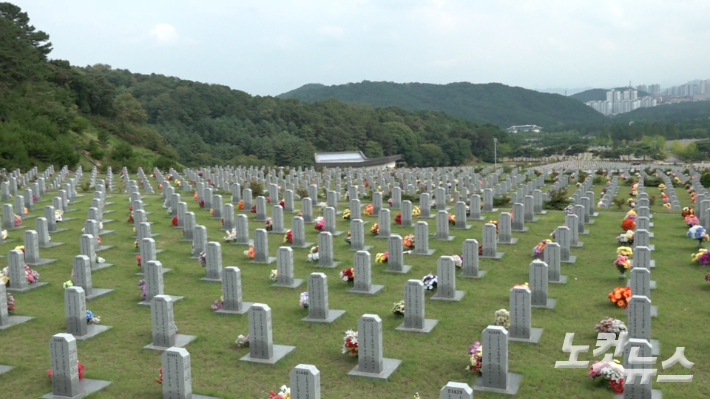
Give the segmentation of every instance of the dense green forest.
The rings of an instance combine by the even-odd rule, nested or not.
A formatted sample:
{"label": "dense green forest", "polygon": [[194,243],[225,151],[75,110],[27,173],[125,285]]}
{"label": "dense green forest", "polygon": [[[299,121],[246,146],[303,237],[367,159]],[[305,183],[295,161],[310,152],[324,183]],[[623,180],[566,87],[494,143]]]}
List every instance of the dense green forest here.
{"label": "dense green forest", "polygon": [[563,126],[570,123],[597,122],[605,120],[601,114],[571,98],[556,94],[543,93],[518,87],[512,87],[496,83],[483,84],[453,83],[444,85],[413,83],[400,84],[391,82],[364,82],[329,86],[310,84],[278,96],[280,98],[295,98],[309,102],[321,101],[330,98],[336,98],[342,101],[369,104],[375,107],[397,106],[411,110],[434,110],[475,121],[492,123],[505,128],[513,125],[534,124],[547,128]]}
{"label": "dense green forest", "polygon": [[[330,100],[314,103],[255,96],[223,86],[199,83],[160,75],[142,75],[100,64],[79,68],[66,61],[48,59],[51,48],[49,35],[30,26],[28,15],[12,4],[0,2],[0,152],[0,167],[10,168],[49,164],[74,166],[83,157],[104,165],[137,167],[140,161],[142,166],[197,165],[234,163],[243,164],[312,165],[314,151],[362,150],[369,157],[398,154],[411,166],[434,166],[457,165],[477,159],[493,160],[493,137],[512,146],[514,138],[494,125],[477,123],[433,111],[407,111],[398,107],[376,108]],[[148,165],[135,154],[134,148],[151,150],[154,154]]]}

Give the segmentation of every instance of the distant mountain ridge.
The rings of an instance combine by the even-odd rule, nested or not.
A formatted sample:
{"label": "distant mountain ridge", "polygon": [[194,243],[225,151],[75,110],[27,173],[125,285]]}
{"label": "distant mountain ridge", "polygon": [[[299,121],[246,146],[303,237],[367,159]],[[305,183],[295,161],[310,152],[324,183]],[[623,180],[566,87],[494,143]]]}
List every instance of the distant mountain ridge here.
{"label": "distant mountain ridge", "polygon": [[[606,100],[606,94],[610,89],[605,89],[597,88],[587,90],[571,95],[570,97],[579,101],[585,103],[589,101],[602,101]],[[637,93],[638,97],[642,97],[650,95],[650,94],[644,91],[638,91]],[[626,90],[631,88],[628,87],[618,87],[613,90],[621,91]]]}
{"label": "distant mountain ridge", "polygon": [[404,83],[363,81],[363,82],[329,86],[318,84],[307,84],[299,88],[282,94],[276,97],[284,99],[294,98],[307,102],[317,102],[332,98],[351,103],[363,103],[378,107],[396,106],[411,110],[433,110],[483,123],[492,123],[504,128],[514,125],[531,124],[542,126],[557,126],[569,123],[579,123],[599,121],[604,118],[601,114],[571,98],[556,94],[544,93],[518,87],[513,87],[497,83],[477,84],[462,82],[443,85],[420,83]]}

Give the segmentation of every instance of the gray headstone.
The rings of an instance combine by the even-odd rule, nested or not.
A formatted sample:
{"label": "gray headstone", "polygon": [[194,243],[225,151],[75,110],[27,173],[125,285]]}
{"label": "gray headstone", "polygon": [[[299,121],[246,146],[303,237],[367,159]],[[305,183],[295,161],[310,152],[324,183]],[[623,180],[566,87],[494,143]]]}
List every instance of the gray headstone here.
{"label": "gray headstone", "polygon": [[467,239],[463,242],[462,249],[462,277],[471,278],[482,278],[487,272],[479,270],[479,251],[478,253],[479,244],[477,240],[473,239]]}
{"label": "gray headstone", "polygon": [[292,399],[321,399],[320,388],[320,372],[314,365],[298,364],[290,373],[290,386],[289,386]]}
{"label": "gray headstone", "polygon": [[273,356],[273,342],[272,329],[271,310],[269,306],[265,304],[254,303],[249,310],[249,339],[250,357],[257,359],[271,359]]}
{"label": "gray headstone", "polygon": [[206,252],[206,263],[205,267],[206,275],[205,279],[212,281],[221,281],[222,275],[222,257],[221,244],[218,242],[208,242]]}
{"label": "gray headstone", "polygon": [[528,340],[532,340],[532,326],[531,319],[532,313],[531,292],[528,288],[520,287],[510,289],[510,326],[508,330],[510,339]]}
{"label": "gray headstone", "polygon": [[333,258],[333,239],[331,233],[326,231],[321,231],[318,236],[318,251],[319,257],[318,262],[318,266],[321,267],[334,268],[337,264]]}
{"label": "gray headstone", "polygon": [[483,330],[482,346],[484,355],[482,361],[482,375],[480,378],[482,387],[504,390],[509,389],[508,366],[508,332],[502,326],[489,326]]}
{"label": "gray headstone", "polygon": [[430,255],[434,252],[429,250],[429,246],[428,225],[426,222],[420,221],[415,224],[415,248],[413,253],[417,254]]}
{"label": "gray headstone", "polygon": [[253,240],[254,244],[254,251],[255,255],[254,258],[254,262],[269,262],[268,249],[268,232],[264,229],[256,229],[254,232],[254,236]]}
{"label": "gray headstone", "polygon": [[382,321],[379,316],[372,314],[364,314],[358,321],[358,359],[359,371],[365,373],[379,374],[383,372],[383,350],[382,327]]}
{"label": "gray headstone", "polygon": [[473,399],[473,391],[469,385],[464,383],[449,382],[440,390],[440,399]]}
{"label": "gray headstone", "polygon": [[79,337],[87,336],[87,320],[86,315],[85,292],[81,287],[75,286],[67,288],[64,292],[65,316],[67,333]]}
{"label": "gray headstone", "polygon": [[193,229],[193,236],[192,255],[195,259],[199,256],[202,251],[205,251],[207,243],[207,231],[205,226],[200,225],[196,225]]}
{"label": "gray headstone", "polygon": [[[185,218],[183,230],[183,234],[184,240],[189,241],[194,241],[194,232],[196,224],[194,212],[185,212]],[[245,215],[239,215],[245,217]]]}
{"label": "gray headstone", "polygon": [[189,399],[193,398],[192,389],[191,362],[190,354],[184,348],[172,347],[163,352],[161,361],[162,369],[162,377],[163,399]]}
{"label": "gray headstone", "polygon": [[76,340],[72,334],[65,334],[55,334],[50,340],[50,352],[52,376],[52,392],[55,396],[62,397],[75,397],[81,394],[81,387],[78,372],[78,358]]}
{"label": "gray headstone", "polygon": [[651,301],[648,297],[632,295],[628,303],[628,321],[627,325],[629,338],[645,339],[650,341],[651,337]]}
{"label": "gray headstone", "polygon": [[73,275],[74,285],[80,287],[84,290],[86,296],[89,297],[93,295],[93,288],[91,272],[91,261],[86,255],[76,255],[73,260]]}
{"label": "gray headstone", "polygon": [[401,222],[403,227],[411,227],[413,223],[413,219],[412,210],[413,209],[411,201],[407,200],[402,202],[401,213]]}
{"label": "gray headstone", "polygon": [[171,297],[167,295],[156,295],[151,300],[151,312],[153,345],[157,347],[163,347],[168,348],[175,345],[176,337],[176,326],[174,321],[173,308],[173,301]]}

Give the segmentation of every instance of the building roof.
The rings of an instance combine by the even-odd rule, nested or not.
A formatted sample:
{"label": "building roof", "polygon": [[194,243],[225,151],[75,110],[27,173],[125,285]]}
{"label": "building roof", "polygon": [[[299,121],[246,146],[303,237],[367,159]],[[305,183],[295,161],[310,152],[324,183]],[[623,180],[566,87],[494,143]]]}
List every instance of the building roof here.
{"label": "building roof", "polygon": [[330,166],[353,167],[363,167],[387,164],[388,163],[395,162],[401,159],[401,155],[396,155],[374,158],[368,158],[360,151],[347,151],[343,152],[315,153],[315,158],[316,166]]}

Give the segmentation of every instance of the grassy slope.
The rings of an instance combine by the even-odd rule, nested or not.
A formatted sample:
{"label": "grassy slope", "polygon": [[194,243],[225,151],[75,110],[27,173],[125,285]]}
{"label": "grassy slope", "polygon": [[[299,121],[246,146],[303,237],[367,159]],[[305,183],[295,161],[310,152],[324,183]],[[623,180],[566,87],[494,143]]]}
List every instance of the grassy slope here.
{"label": "grassy slope", "polygon": [[[426,399],[438,397],[439,389],[448,381],[472,382],[476,379],[465,375],[468,346],[478,340],[497,309],[508,308],[508,289],[527,280],[532,247],[564,221],[562,212],[551,211],[537,223],[529,223],[530,232],[513,234],[521,240],[515,246],[499,246],[506,253],[502,261],[481,260],[481,269],[489,271],[483,280],[457,280],[457,288],[467,293],[459,304],[426,300],[426,316],[440,322],[429,335],[400,333],[394,330],[403,320],[390,314],[392,303],[401,299],[404,281],[436,271],[437,256],[459,253],[464,238],[480,238],[481,222],[474,222],[472,231],[453,231],[454,242],[429,241],[437,251],[433,257],[405,256],[405,263],[415,266],[410,274],[398,276],[381,273],[385,266],[373,263],[373,283],[387,286],[375,296],[347,294],[348,285],[338,279],[339,268],[352,266],[352,255],[342,237],[335,237],[336,259],[342,262],[338,269],[322,270],[305,261],[306,249],[295,249],[295,276],[304,279],[313,271],[324,272],[329,276],[330,307],[348,312],[332,325],[315,325],[299,321],[308,313],[298,306],[299,293],[308,288],[304,285],[295,290],[270,288],[269,271],[277,266],[250,265],[242,254],[245,247],[223,244],[223,264],[241,267],[245,301],[268,303],[272,309],[274,344],[297,345],[297,349],[273,367],[238,362],[249,348],[235,349],[236,335],[248,333],[248,316],[218,316],[208,308],[220,295],[220,285],[198,281],[205,273],[196,260],[189,259],[190,243],[180,242],[181,231],[171,227],[158,196],[149,196],[146,201],[157,243],[159,260],[173,271],[165,275],[165,293],[186,297],[175,305],[175,317],[180,333],[199,336],[186,349],[192,354],[193,390],[197,393],[235,399],[268,397],[268,391],[288,383],[288,372],[299,363],[315,364],[320,370],[323,398],[410,398],[417,391]],[[591,345],[590,352],[579,357],[590,361],[596,338],[592,326],[607,315],[626,320],[624,313],[608,302],[605,295],[620,283],[612,263],[615,258],[615,240],[624,213],[603,210],[587,236],[581,236],[585,247],[573,250],[578,263],[561,267],[569,279],[568,285],[550,285],[550,297],[558,299],[555,310],[533,309],[533,326],[545,328],[539,345],[510,343],[509,371],[525,374],[518,398],[610,398],[612,393],[589,380],[585,369],[554,369],[554,362],[568,358],[560,349],[566,332],[576,332],[575,344]],[[116,289],[114,293],[87,304],[112,329],[77,346],[87,378],[113,380],[113,384],[94,398],[161,398],[161,386],[154,382],[160,366],[160,353],[140,349],[151,341],[150,308],[135,305],[139,300],[131,224],[126,223],[128,197],[114,194],[105,217],[116,220],[105,227],[117,232],[103,237],[101,242],[114,248],[98,254],[117,266],[93,273],[94,287]],[[652,255],[658,266],[652,273],[659,286],[652,299],[661,317],[653,320],[653,337],[661,340],[662,361],[672,356],[675,346],[686,346],[686,358],[695,363],[693,384],[655,384],[667,397],[694,398],[710,395],[709,364],[703,361],[709,345],[702,332],[708,316],[704,299],[710,288],[703,278],[705,270],[689,261],[696,243],[684,237],[687,229],[679,216],[660,214],[660,202],[653,207],[657,250]],[[37,397],[52,390],[45,371],[49,366],[48,342],[52,334],[64,331],[62,283],[70,278],[72,257],[80,252],[78,240],[90,197],[86,195],[71,206],[79,211],[65,216],[78,218],[61,224],[71,230],[53,235],[53,240],[67,245],[41,250],[42,256],[60,261],[37,269],[49,285],[28,293],[15,295],[18,314],[34,316],[35,320],[0,333],[0,363],[13,365],[17,369],[0,376],[0,384],[5,397]],[[384,356],[404,360],[388,383],[346,377],[358,360],[340,353],[343,331],[356,328],[358,318],[365,313],[378,313],[384,322]],[[208,226],[209,240],[223,241],[219,223],[186,196],[190,210],[196,212],[198,223]],[[373,253],[386,251],[387,241],[365,238]],[[274,255],[283,237],[270,234],[270,253]],[[404,235],[414,230],[393,225],[393,232]],[[682,374],[686,371],[678,364],[665,374]],[[309,225],[307,241],[317,241],[316,233]],[[16,246],[17,242],[0,245],[2,254]],[[476,398],[495,398],[495,394],[476,393]],[[681,202],[689,204],[689,197],[681,191]],[[44,202],[31,214],[40,216]],[[348,230],[344,221],[338,220],[340,230]],[[250,221],[251,231],[262,224]],[[19,238],[19,231],[11,231],[11,238]]]}

